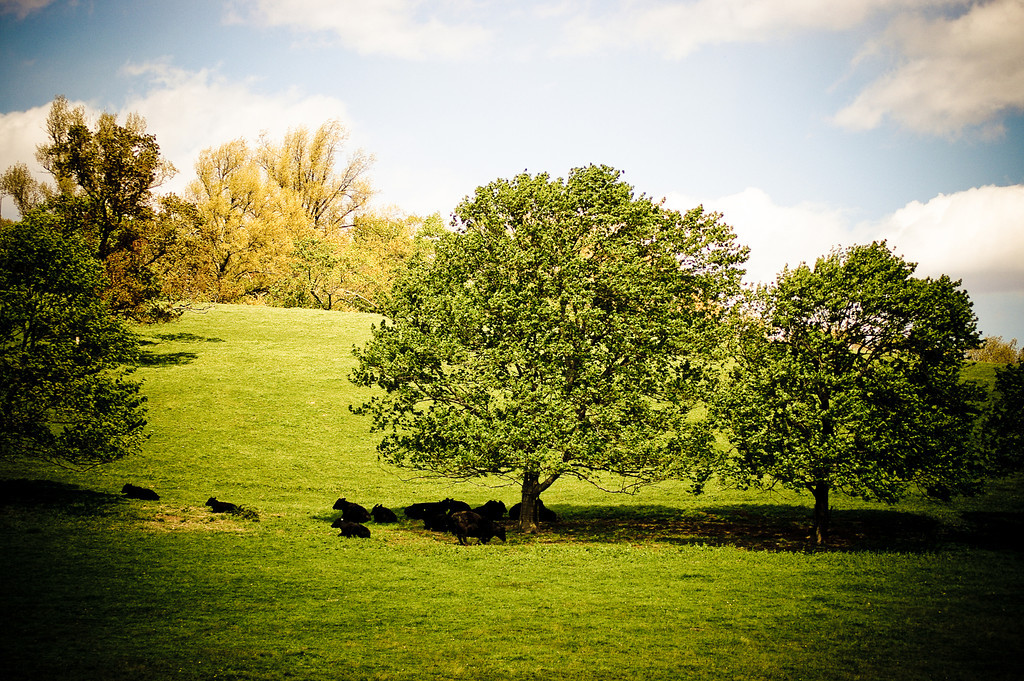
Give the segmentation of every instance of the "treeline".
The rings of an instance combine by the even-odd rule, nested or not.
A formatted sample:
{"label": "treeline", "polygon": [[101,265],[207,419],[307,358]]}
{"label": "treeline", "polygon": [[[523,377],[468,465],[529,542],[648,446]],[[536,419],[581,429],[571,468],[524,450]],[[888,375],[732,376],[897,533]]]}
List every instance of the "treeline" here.
{"label": "treeline", "polygon": [[259,302],[272,305],[340,309],[373,310],[398,269],[445,228],[438,215],[422,218],[393,211],[371,211],[367,205],[373,193],[368,174],[373,158],[359,149],[343,158],[348,135],[339,121],[329,120],[314,131],[299,126],[277,141],[265,135],[254,143],[240,138],[203,151],[195,163],[195,177],[181,196],[156,192],[177,170],[162,154],[143,117],[131,113],[122,123],[106,112],[91,125],[82,107],[72,108],[64,97],[55,98],[46,122],[47,141],[37,148],[37,159],[53,178],[53,184],[36,182],[23,162],[8,168],[0,178],[0,192],[12,196],[22,217],[42,211],[62,237],[80,237],[104,271],[102,296],[114,313],[141,321],[159,320],[199,302]]}

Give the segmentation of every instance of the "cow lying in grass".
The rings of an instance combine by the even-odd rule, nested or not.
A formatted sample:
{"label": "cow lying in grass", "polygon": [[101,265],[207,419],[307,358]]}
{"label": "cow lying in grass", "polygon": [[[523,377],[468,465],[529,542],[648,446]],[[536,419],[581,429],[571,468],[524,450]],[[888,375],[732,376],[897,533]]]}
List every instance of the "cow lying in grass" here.
{"label": "cow lying in grass", "polygon": [[125,497],[142,500],[149,500],[158,501],[160,498],[156,492],[150,489],[136,486],[131,484],[125,484],[121,490]]}
{"label": "cow lying in grass", "polygon": [[259,521],[259,516],[256,511],[228,502],[219,501],[215,497],[211,497],[207,501],[205,505],[210,507],[212,513],[228,513],[240,516],[248,520]]}
{"label": "cow lying in grass", "polygon": [[215,497],[211,497],[206,501],[205,505],[211,508],[211,512],[218,513],[228,513],[237,514],[241,511],[240,507],[233,503],[218,501]]}
{"label": "cow lying in grass", "polygon": [[397,522],[397,517],[395,513],[389,509],[377,503],[372,509],[370,513],[375,523],[393,523]]}
{"label": "cow lying in grass", "polygon": [[340,530],[339,536],[348,537],[371,538],[370,530],[363,525],[358,523],[338,519],[332,523],[332,527]]}
{"label": "cow lying in grass", "polygon": [[448,530],[458,537],[460,544],[467,545],[468,537],[474,537],[484,544],[488,543],[491,538],[496,537],[500,538],[503,542],[506,541],[506,533],[503,527],[473,511],[458,511],[448,517]]}

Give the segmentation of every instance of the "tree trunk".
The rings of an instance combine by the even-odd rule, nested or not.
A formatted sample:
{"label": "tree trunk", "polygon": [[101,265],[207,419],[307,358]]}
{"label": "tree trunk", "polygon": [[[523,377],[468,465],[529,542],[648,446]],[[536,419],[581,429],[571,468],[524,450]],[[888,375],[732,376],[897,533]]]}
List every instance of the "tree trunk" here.
{"label": "tree trunk", "polygon": [[811,489],[815,500],[814,517],[814,530],[816,542],[819,545],[827,544],[828,538],[830,519],[829,496],[830,487],[828,483],[819,481]]}
{"label": "tree trunk", "polygon": [[541,493],[547,489],[558,478],[558,474],[551,475],[542,483],[539,478],[539,473],[525,472],[523,478],[519,525],[520,531],[527,534],[537,533],[539,517],[539,500]]}

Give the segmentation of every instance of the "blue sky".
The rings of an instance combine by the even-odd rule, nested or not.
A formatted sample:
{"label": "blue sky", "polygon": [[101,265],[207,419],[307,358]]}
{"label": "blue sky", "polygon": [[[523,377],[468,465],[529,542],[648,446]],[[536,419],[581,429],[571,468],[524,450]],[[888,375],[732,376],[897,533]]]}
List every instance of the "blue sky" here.
{"label": "blue sky", "polygon": [[492,0],[153,0],[0,0],[0,169],[32,158],[50,102],[59,93],[95,112],[141,113],[179,173],[164,189],[182,191],[200,151],[240,137],[281,136],[289,128],[340,119],[350,131],[349,148],[361,148],[377,157],[372,174],[377,206],[446,216],[475,186],[525,170],[563,176],[572,168],[598,162],[618,167],[637,190],[683,210],[698,204],[720,212],[751,250],[750,280],[769,280],[782,266],[812,260],[832,248],[884,238],[926,275],[948,274],[965,282],[985,334],[1024,338],[1024,0],[558,0],[543,2]]}

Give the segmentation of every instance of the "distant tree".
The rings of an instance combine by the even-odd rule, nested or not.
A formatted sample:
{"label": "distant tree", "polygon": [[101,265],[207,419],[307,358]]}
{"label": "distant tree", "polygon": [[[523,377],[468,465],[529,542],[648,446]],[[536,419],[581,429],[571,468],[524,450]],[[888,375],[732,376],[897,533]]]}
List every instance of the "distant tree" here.
{"label": "distant tree", "polygon": [[415,255],[422,252],[430,233],[439,235],[444,228],[438,214],[424,219],[414,216],[404,216],[393,211],[389,213],[365,213],[357,217],[349,234],[350,238],[341,250],[339,293],[342,300],[351,308],[366,311],[376,311],[382,298],[389,291],[401,272]]}
{"label": "distant tree", "polygon": [[726,302],[737,292],[747,249],[737,246],[731,229],[699,208],[680,215],[634,193],[613,168],[593,166],[572,170],[566,180],[526,174],[484,185],[455,209],[454,232],[443,233],[432,249],[425,249],[378,306],[385,319],[357,355],[359,365],[352,377],[355,383],[384,390],[356,411],[373,416],[373,429],[384,434],[377,451],[389,463],[455,479],[495,475],[521,486],[521,529],[534,531],[539,496],[563,475],[625,490],[676,475],[710,445],[710,434],[690,412],[702,397],[703,381],[715,365]]}
{"label": "distant tree", "polygon": [[176,171],[161,155],[155,137],[147,133],[145,120],[137,114],[129,114],[122,126],[112,114],[102,113],[94,126],[89,125],[82,107],[71,108],[64,97],[56,97],[47,119],[48,141],[37,148],[37,159],[54,177],[57,188],[47,205],[61,216],[59,222],[65,230],[81,236],[95,258],[103,264],[108,285],[104,293],[113,311],[142,319],[150,318],[161,294],[161,285],[157,278],[157,261],[168,253],[167,243],[178,236],[162,230],[169,223],[158,214],[163,207],[152,191]]}
{"label": "distant tree", "polygon": [[895,503],[913,482],[935,497],[975,491],[985,471],[970,437],[983,390],[960,379],[965,351],[979,343],[975,317],[967,293],[947,277],[919,279],[912,276],[916,266],[891,253],[884,242],[837,251],[818,259],[813,268],[806,265],[782,272],[775,283],[753,292],[744,312],[727,378],[712,402],[712,412],[733,445],[726,464],[727,475],[745,485],[767,488],[777,485],[814,495],[814,533],[819,544],[828,540],[830,492],[838,491],[863,498]]}
{"label": "distant tree", "polygon": [[41,184],[33,178],[26,163],[17,163],[6,170],[0,178],[0,194],[5,194],[11,196],[20,214],[24,215],[30,210],[40,205],[47,197],[47,192]]}
{"label": "distant tree", "polygon": [[89,247],[78,234],[67,235],[54,214],[30,210],[20,222],[0,228],[0,456],[37,458],[78,465],[105,464],[138,451],[144,439],[145,411],[139,384],[128,379],[137,358],[138,340],[110,311],[101,297],[103,274]]}
{"label": "distant tree", "polygon": [[980,436],[982,443],[990,457],[990,471],[998,476],[1024,470],[1024,362],[1019,361],[997,370],[993,397],[986,410],[981,423]]}
{"label": "distant tree", "polygon": [[196,177],[187,190],[187,198],[196,204],[200,218],[188,241],[194,248],[191,259],[179,263],[180,268],[201,272],[204,280],[210,282],[208,297],[221,302],[231,302],[264,294],[285,275],[295,239],[308,235],[308,223],[296,201],[282,195],[277,187],[266,181],[254,156],[242,138],[202,152],[195,165]]}
{"label": "distant tree", "polygon": [[78,193],[83,197],[85,237],[99,259],[103,262],[113,252],[130,249],[136,240],[144,235],[153,211],[152,190],[175,172],[173,165],[161,157],[155,137],[145,132],[145,120],[136,114],[129,114],[124,125],[118,124],[115,115],[102,113],[94,130],[86,123],[82,107],[69,111],[65,98],[58,97],[52,105],[47,124],[50,140],[38,148],[37,157],[51,173],[66,194]]}
{"label": "distant tree", "polygon": [[307,128],[301,126],[288,131],[281,143],[275,143],[265,136],[261,138],[256,156],[268,179],[279,188],[293,193],[320,237],[335,237],[337,233],[353,226],[355,217],[373,195],[366,176],[373,161],[372,157],[357,149],[344,163],[339,156],[349,135],[338,120],[329,120],[311,134]]}
{"label": "distant tree", "polygon": [[1016,338],[1007,342],[1000,336],[986,336],[980,347],[968,350],[967,356],[974,361],[1006,364],[1024,361],[1024,349],[1017,349],[1018,342]]}

